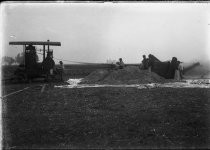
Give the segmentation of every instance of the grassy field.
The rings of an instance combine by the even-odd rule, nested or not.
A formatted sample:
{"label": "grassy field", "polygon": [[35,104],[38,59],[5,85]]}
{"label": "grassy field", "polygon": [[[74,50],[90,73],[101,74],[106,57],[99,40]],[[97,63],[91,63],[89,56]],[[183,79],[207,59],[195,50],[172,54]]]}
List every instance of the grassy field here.
{"label": "grassy field", "polygon": [[3,104],[3,114],[2,112],[3,122],[4,148],[58,148],[137,148],[210,148],[210,89],[181,89],[165,88],[147,89],[125,88],[95,88],[73,89],[66,89],[54,88],[53,84],[48,84],[42,94],[40,83],[33,84],[16,84],[3,86],[3,95],[7,94],[25,87],[31,86],[31,88],[19,93],[9,96],[2,100]]}

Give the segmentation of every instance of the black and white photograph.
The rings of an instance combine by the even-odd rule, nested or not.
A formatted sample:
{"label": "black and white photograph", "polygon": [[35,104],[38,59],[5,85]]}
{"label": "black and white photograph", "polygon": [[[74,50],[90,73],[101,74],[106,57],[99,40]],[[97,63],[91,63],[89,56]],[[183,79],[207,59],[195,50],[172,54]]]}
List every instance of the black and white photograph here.
{"label": "black and white photograph", "polygon": [[84,2],[58,1],[54,2],[40,1],[11,2],[7,1],[0,4],[1,15],[1,44],[1,52],[0,57],[1,65],[1,133],[1,149],[8,149],[210,149],[210,2],[146,2],[120,2],[115,1],[103,2]]}

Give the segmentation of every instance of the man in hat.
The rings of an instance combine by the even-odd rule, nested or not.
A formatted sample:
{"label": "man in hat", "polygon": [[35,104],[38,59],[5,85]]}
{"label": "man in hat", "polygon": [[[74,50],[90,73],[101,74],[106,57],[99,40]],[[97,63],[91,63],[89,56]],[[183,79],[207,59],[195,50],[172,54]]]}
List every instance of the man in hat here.
{"label": "man in hat", "polygon": [[64,66],[62,61],[59,61],[59,66],[57,71],[60,75],[60,78],[62,82],[63,80],[63,76],[64,70]]}
{"label": "man in hat", "polygon": [[52,57],[52,54],[50,53],[48,53],[47,56],[43,62],[43,67],[45,71],[46,75],[46,79],[48,82],[49,76],[53,76],[53,72],[55,67],[55,63]]}
{"label": "man in hat", "polygon": [[126,66],[125,65],[122,59],[123,58],[119,58],[119,62],[116,63],[117,67],[117,68],[122,69]]}
{"label": "man in hat", "polygon": [[146,55],[143,55],[143,57],[141,69],[145,69],[143,70],[148,69],[148,58],[147,60]]}

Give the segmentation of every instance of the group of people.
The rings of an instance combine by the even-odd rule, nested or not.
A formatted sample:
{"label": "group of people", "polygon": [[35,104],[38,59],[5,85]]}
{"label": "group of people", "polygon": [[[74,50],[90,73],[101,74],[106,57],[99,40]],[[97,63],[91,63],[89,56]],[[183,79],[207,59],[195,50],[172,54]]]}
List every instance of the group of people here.
{"label": "group of people", "polygon": [[[59,62],[60,65],[56,68],[55,67],[55,63],[53,59],[52,54],[48,53],[48,54],[44,61],[43,62],[43,66],[45,69],[47,75],[47,79],[50,77],[48,76],[52,76],[55,74],[60,74],[61,80],[63,80],[64,66],[62,61]],[[169,64],[168,76],[169,78],[173,78],[177,80],[179,80],[183,79],[183,70],[184,68],[182,62],[178,61],[176,57],[173,57]],[[148,58],[146,58],[146,55],[143,55],[143,61],[142,59],[140,66],[139,64],[139,68],[143,70],[147,70],[152,71],[152,70],[154,66],[154,62],[162,62],[159,60],[154,56],[150,54],[149,53]],[[123,61],[122,58],[119,58],[119,60],[115,65],[115,69],[122,69],[126,66],[125,65]]]}
{"label": "group of people", "polygon": [[[183,79],[183,69],[184,71],[183,63],[179,61],[178,61],[176,57],[173,57],[171,61],[170,62],[169,68],[168,75],[169,78],[173,78],[177,80],[179,80]],[[160,62],[160,60],[159,60],[154,56],[150,54],[149,55],[147,59],[145,54],[144,56],[143,54],[143,59],[141,64],[140,65],[140,69],[144,69],[142,70],[149,69],[151,72],[151,70],[154,66],[154,62],[157,61],[155,62]]]}
{"label": "group of people", "polygon": [[[173,79],[179,80],[183,79],[183,68],[184,70],[183,63],[179,61],[178,61],[176,57],[173,57],[171,61],[169,62],[168,63],[168,70],[165,74],[166,77],[170,79],[175,78]],[[146,70],[148,69],[149,71],[153,71],[154,65],[155,63],[153,62],[158,62],[162,63],[161,61],[151,54],[149,54],[147,59],[146,55],[143,55],[143,60],[142,60],[140,65],[139,66],[140,69],[142,70]],[[119,60],[115,65],[115,69],[122,69],[126,66],[125,65],[123,61],[122,58],[119,58]]]}

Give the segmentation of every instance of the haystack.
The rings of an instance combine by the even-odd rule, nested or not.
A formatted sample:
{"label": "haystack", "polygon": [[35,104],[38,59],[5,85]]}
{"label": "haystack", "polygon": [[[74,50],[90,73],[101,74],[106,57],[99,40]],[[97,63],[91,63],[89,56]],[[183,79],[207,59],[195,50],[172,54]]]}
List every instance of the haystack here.
{"label": "haystack", "polygon": [[164,78],[160,76],[153,72],[149,73],[149,71],[147,70],[140,70],[138,67],[134,66],[128,66],[123,69],[113,70],[97,70],[93,72],[87,76],[82,80],[81,84],[121,84],[134,84],[151,83],[164,82],[165,80]]}

